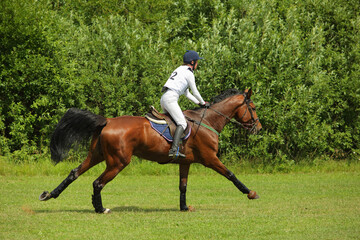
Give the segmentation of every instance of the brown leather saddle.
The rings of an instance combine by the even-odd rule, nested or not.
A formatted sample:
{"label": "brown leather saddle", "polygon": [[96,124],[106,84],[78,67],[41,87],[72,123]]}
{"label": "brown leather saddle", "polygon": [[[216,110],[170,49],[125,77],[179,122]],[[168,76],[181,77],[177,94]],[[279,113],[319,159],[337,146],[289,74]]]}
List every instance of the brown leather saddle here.
{"label": "brown leather saddle", "polygon": [[[169,142],[173,139],[176,128],[176,124],[169,114],[163,114],[157,111],[154,106],[150,106],[149,112],[146,113],[145,116],[150,122],[150,123],[153,128],[157,132]],[[191,126],[188,122],[187,128],[184,132],[181,138],[179,146],[179,150],[182,154],[186,155],[186,148],[185,148],[187,140],[189,137],[191,133]],[[159,124],[157,125],[162,125],[163,128],[164,126],[164,130],[160,131],[158,129],[154,128],[152,123]],[[169,130],[169,134],[171,135],[171,139],[168,138],[164,133],[168,128]],[[162,164],[171,163],[175,161],[174,159],[170,159],[169,162],[164,163],[160,163]]]}
{"label": "brown leather saddle", "polygon": [[[154,106],[150,106],[149,112],[146,113],[145,116],[149,121],[159,124],[167,124],[170,130],[170,133],[173,138],[176,128],[176,124],[175,122],[169,114],[163,114],[158,111]],[[181,137],[182,138],[184,138],[189,135],[190,131],[191,131],[191,127],[187,119],[188,124],[186,129]]]}

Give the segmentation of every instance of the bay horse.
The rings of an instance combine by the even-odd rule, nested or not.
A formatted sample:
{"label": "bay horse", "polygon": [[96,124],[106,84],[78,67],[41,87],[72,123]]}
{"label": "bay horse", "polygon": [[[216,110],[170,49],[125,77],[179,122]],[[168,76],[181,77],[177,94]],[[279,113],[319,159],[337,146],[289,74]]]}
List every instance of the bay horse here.
{"label": "bay horse", "polygon": [[[151,127],[149,121],[145,117],[137,116],[123,116],[112,118],[106,118],[87,111],[73,108],[68,110],[60,120],[51,138],[50,146],[52,159],[57,163],[64,159],[74,143],[79,143],[91,138],[90,148],[87,157],[77,168],[73,169],[65,180],[50,193],[46,190],[38,198],[43,201],[58,197],[73,181],[92,167],[105,160],[106,164],[106,169],[93,183],[92,203],[96,213],[109,213],[110,209],[104,208],[102,204],[101,191],[107,183],[111,180],[130,163],[132,155],[162,164],[169,163],[168,154],[171,144]],[[189,211],[186,201],[186,193],[189,169],[192,163],[199,163],[214,170],[228,179],[244,194],[250,199],[260,198],[256,192],[248,189],[217,157],[219,134],[227,123],[234,121],[255,134],[261,130],[262,126],[257,116],[255,106],[250,98],[252,94],[251,89],[241,92],[235,89],[229,89],[214,98],[209,108],[199,108],[183,112],[192,128],[191,135],[186,141],[186,158],[179,159],[172,163],[179,164],[180,181],[179,185],[180,195],[180,211]]]}

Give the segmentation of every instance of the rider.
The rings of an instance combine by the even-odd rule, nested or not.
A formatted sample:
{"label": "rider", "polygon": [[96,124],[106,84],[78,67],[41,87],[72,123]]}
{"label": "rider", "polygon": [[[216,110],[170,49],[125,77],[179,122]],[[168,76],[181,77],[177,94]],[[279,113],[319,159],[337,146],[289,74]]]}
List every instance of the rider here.
{"label": "rider", "polygon": [[[165,84],[162,89],[163,94],[160,101],[162,109],[165,113],[169,113],[177,125],[172,146],[170,149],[168,157],[175,158],[176,156],[185,157],[185,155],[179,152],[179,144],[181,136],[187,127],[187,123],[181,109],[178,104],[178,100],[180,95],[184,95],[196,104],[198,104],[202,107],[208,107],[209,103],[205,102],[197,89],[195,82],[195,78],[193,72],[197,68],[198,60],[202,59],[197,52],[188,50],[183,57],[183,65],[177,68],[171,75]],[[190,88],[193,94],[190,93],[189,88]]]}

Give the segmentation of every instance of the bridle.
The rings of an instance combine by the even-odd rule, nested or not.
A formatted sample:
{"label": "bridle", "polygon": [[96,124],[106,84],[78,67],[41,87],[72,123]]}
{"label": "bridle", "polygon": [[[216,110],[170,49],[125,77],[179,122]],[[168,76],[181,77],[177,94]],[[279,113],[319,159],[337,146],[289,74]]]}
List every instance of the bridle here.
{"label": "bridle", "polygon": [[[252,132],[254,131],[259,122],[259,118],[254,118],[253,110],[250,105],[252,102],[252,100],[251,99],[247,99],[245,95],[244,96],[244,100],[242,104],[239,106],[246,104],[247,106],[246,110],[240,119],[241,120],[244,118],[248,110],[250,112],[251,118],[252,119],[245,123],[242,123],[238,121],[227,116],[219,111],[218,111],[210,106],[208,108],[227,119],[230,122],[234,123]],[[207,108],[206,108],[202,116],[202,119],[205,115],[205,111],[206,113]]]}

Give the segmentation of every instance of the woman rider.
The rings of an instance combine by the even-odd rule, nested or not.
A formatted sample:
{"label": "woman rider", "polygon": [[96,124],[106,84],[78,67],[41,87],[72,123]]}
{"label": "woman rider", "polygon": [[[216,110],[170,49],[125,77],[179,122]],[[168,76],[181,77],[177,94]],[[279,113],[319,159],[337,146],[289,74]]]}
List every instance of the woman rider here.
{"label": "woman rider", "polygon": [[[197,89],[195,82],[195,78],[193,72],[197,68],[198,60],[202,59],[197,52],[193,51],[187,51],[183,57],[183,65],[177,68],[171,75],[165,84],[162,89],[163,94],[160,101],[162,109],[165,113],[169,113],[177,125],[172,145],[169,152],[169,158],[175,158],[176,156],[185,157],[185,155],[179,152],[179,145],[180,139],[183,133],[187,126],[187,123],[180,107],[178,104],[178,100],[181,95],[185,95],[185,96],[196,104],[198,104],[202,107],[208,107],[209,103],[205,102]],[[189,88],[190,88],[193,94],[190,93]]]}

